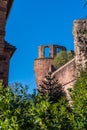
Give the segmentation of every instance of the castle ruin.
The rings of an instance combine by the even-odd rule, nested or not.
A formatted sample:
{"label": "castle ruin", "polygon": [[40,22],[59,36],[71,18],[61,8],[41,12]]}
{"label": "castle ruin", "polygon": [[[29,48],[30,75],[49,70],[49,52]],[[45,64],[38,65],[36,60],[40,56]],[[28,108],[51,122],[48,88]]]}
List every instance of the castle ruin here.
{"label": "castle ruin", "polygon": [[[72,88],[76,80],[76,78],[80,71],[80,69],[84,69],[85,67],[85,65],[87,61],[87,19],[83,19],[79,20],[75,20],[74,23],[73,28],[74,44],[74,58],[64,65],[59,68],[60,69],[55,70],[52,72],[52,76],[55,76],[56,78],[63,87],[66,92],[67,96],[69,96],[68,93],[68,88]],[[37,59],[35,59],[34,64],[34,69],[36,78],[36,82],[39,90],[40,90],[40,85],[42,82],[42,81],[49,71],[50,68],[53,68],[50,66],[53,66],[53,60],[56,54],[57,50],[58,49],[62,50],[66,50],[66,48],[62,46],[54,45],[47,45],[45,46],[39,46],[38,53],[39,55]],[[44,48],[45,48],[48,47],[50,48],[50,53],[49,57],[44,57]]]}
{"label": "castle ruin", "polygon": [[[75,19],[73,28],[74,44],[74,58],[64,65],[58,69],[56,70],[54,70],[53,64],[53,60],[57,53],[58,52],[59,52],[62,50],[66,50],[66,48],[62,46],[56,45],[51,45],[39,46],[38,51],[38,57],[34,62],[34,69],[36,77],[36,82],[39,89],[40,89],[39,85],[41,84],[43,79],[47,74],[50,69],[54,71],[53,72],[52,75],[56,77],[57,80],[58,78],[59,84],[60,82],[66,91],[69,87],[73,87],[74,84],[77,76],[78,75],[80,70],[78,69],[84,69],[87,61],[87,19],[82,19],[80,20],[76,20]],[[5,28],[9,13],[10,13],[11,5],[12,7],[13,0],[0,0],[0,80],[3,80],[5,86],[8,85],[8,81],[9,65],[10,59],[15,51],[16,49],[15,47],[10,44],[4,39],[5,35]],[[50,48],[49,57],[45,57],[45,48]]]}

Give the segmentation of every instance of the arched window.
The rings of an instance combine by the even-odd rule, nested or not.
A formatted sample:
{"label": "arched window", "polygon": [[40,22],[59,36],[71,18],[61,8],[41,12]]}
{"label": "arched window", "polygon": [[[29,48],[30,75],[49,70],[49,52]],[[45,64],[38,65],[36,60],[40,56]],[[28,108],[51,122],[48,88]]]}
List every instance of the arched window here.
{"label": "arched window", "polygon": [[44,50],[44,57],[46,58],[50,57],[50,48],[49,47],[45,47]]}

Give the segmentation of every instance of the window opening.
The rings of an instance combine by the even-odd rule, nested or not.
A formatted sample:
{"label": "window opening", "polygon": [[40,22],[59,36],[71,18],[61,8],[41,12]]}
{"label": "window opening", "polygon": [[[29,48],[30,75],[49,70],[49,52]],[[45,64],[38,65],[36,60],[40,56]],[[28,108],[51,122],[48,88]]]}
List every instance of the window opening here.
{"label": "window opening", "polygon": [[60,53],[61,49],[60,48],[56,48],[56,54]]}
{"label": "window opening", "polygon": [[50,48],[48,47],[47,46],[44,50],[44,57],[46,58],[50,57]]}

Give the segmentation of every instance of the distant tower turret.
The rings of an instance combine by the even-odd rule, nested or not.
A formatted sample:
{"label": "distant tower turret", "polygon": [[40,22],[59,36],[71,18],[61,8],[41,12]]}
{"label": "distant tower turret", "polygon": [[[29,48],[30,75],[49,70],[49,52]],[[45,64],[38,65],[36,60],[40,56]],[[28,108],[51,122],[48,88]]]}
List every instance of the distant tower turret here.
{"label": "distant tower turret", "polygon": [[[43,79],[47,74],[52,64],[53,64],[53,60],[57,53],[61,51],[62,50],[66,50],[66,48],[62,46],[56,45],[45,45],[43,46],[39,46],[38,51],[38,57],[39,58],[35,59],[34,64],[34,69],[36,77],[36,82],[39,89],[40,89],[40,84],[41,84]],[[49,52],[47,50],[47,53],[49,53],[48,55],[46,54],[46,49],[50,50],[49,51]]]}

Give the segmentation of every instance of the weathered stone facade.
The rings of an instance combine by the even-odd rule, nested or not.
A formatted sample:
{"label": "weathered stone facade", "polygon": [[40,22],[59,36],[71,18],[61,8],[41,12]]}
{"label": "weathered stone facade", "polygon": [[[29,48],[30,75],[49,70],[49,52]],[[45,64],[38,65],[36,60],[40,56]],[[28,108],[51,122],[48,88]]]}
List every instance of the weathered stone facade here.
{"label": "weathered stone facade", "polygon": [[75,53],[75,57],[76,69],[77,73],[79,73],[79,69],[83,69],[85,66],[86,61],[87,63],[87,19],[82,19],[84,20],[78,20],[74,21],[74,27],[73,31],[74,39],[74,45],[75,51],[74,49]]}
{"label": "weathered stone facade", "polygon": [[[36,77],[36,82],[38,86],[41,84],[43,79],[47,74],[50,68],[52,67],[53,61],[54,56],[56,55],[58,50],[66,50],[66,48],[62,46],[56,45],[47,45],[45,46],[39,46],[38,50],[38,54],[39,54],[37,59],[35,59],[34,64],[34,69]],[[45,57],[45,48],[49,48],[50,49],[49,56],[50,57]]]}
{"label": "weathered stone facade", "polygon": [[67,99],[70,100],[70,96],[68,92],[68,88],[72,88],[76,80],[76,75],[75,62],[75,58],[74,58],[71,60],[63,66],[58,69],[52,73],[52,76],[56,76],[54,77],[60,82],[58,83],[62,84],[63,89],[66,93]]}
{"label": "weathered stone facade", "polygon": [[[75,47],[74,52],[75,54],[73,59],[60,68],[56,70],[52,73],[52,76],[55,76],[57,80],[58,80],[60,84],[61,83],[63,87],[66,92],[68,99],[69,99],[70,95],[69,97],[68,88],[74,87],[73,86],[76,80],[77,76],[78,73],[79,75],[80,70],[85,68],[85,65],[87,61],[87,19],[81,19],[83,20],[78,20],[74,21],[73,33],[74,37],[74,49]],[[44,46],[40,46],[39,49],[39,55],[38,59],[35,60],[34,68],[36,77],[36,82],[39,90],[40,88],[40,86],[39,86],[41,83],[46,74],[48,73],[49,69],[53,63],[54,56],[56,55],[56,48],[54,47],[54,49],[51,49],[51,55],[50,53],[51,59],[45,58],[44,59],[44,55],[43,51],[44,53],[43,49],[44,51]],[[54,46],[55,46],[56,45],[52,45]],[[64,47],[63,48],[64,50]]]}
{"label": "weathered stone facade", "polygon": [[9,67],[9,63],[10,59],[14,52],[16,48],[8,43],[4,40],[5,32],[5,27],[9,12],[12,4],[13,0],[0,0],[0,80],[3,80],[4,85],[7,86],[8,84],[8,77]]}

